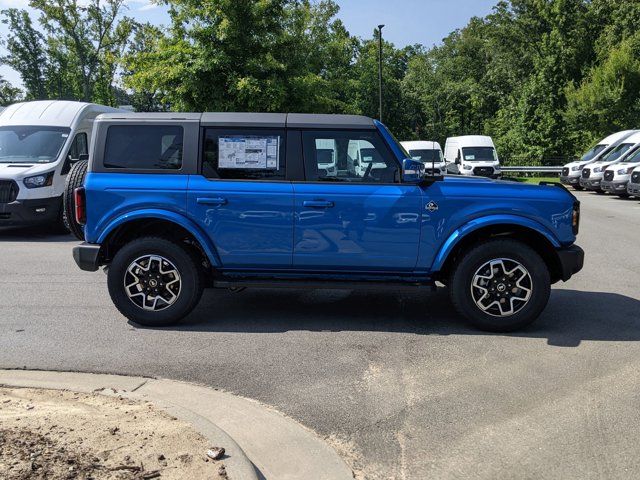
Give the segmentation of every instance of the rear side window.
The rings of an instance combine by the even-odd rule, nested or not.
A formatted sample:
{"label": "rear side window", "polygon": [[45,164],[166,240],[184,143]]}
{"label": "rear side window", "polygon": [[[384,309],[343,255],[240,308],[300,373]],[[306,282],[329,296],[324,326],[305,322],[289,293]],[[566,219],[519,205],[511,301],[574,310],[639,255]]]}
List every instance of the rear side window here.
{"label": "rear side window", "polygon": [[182,165],[184,131],[182,127],[170,125],[113,125],[108,127],[103,164],[105,168],[114,168],[146,170],[179,170]]}
{"label": "rear side window", "polygon": [[206,178],[221,179],[258,180],[285,180],[286,176],[285,153],[285,136],[283,130],[258,129],[233,129],[205,128],[202,158],[202,173]]}

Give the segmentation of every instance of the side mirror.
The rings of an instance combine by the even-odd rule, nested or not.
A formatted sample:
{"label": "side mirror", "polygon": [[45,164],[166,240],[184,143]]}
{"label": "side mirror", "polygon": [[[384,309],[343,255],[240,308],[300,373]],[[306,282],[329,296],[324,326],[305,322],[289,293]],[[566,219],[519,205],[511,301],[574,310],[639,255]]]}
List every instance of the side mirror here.
{"label": "side mirror", "polygon": [[460,165],[460,157],[457,157],[455,160],[455,164],[458,165]]}
{"label": "side mirror", "polygon": [[418,183],[422,181],[424,177],[425,168],[423,163],[419,161],[412,159],[408,158],[403,160],[403,164],[402,181],[405,183]]}
{"label": "side mirror", "polygon": [[89,154],[80,154],[78,158],[78,161],[84,161],[89,160]]}

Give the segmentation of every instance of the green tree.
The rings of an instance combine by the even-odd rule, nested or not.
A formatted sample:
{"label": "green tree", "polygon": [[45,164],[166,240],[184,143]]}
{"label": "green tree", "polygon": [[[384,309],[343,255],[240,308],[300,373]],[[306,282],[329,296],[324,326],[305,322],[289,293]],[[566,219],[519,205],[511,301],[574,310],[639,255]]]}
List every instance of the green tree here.
{"label": "green tree", "polygon": [[6,106],[21,100],[22,96],[22,92],[20,89],[13,86],[6,80],[0,77],[0,106]]}
{"label": "green tree", "polygon": [[32,20],[26,11],[13,8],[2,11],[2,23],[6,25],[10,33],[5,44],[8,54],[0,59],[4,63],[10,66],[19,73],[26,91],[26,100],[48,98],[47,83],[45,75],[46,66],[48,62],[43,34],[33,26]]}

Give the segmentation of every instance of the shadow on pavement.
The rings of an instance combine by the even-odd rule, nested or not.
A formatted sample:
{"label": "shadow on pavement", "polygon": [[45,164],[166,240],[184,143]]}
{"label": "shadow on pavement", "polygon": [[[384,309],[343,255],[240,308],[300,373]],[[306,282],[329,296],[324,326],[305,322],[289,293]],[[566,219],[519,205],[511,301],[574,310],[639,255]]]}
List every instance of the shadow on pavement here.
{"label": "shadow on pavement", "polygon": [[[371,331],[407,333],[421,335],[494,335],[474,329],[458,316],[451,306],[445,288],[432,293],[418,295],[392,291],[381,293],[329,290],[320,291],[255,289],[236,293],[214,290],[206,291],[199,306],[182,324],[169,328],[174,330],[243,333],[278,333],[288,331]],[[537,322],[523,330],[507,334],[497,334],[504,336],[547,339],[549,346],[576,347],[583,341],[640,341],[640,301],[621,294],[554,289],[549,304]]]}
{"label": "shadow on pavement", "polygon": [[47,242],[51,243],[60,242],[67,242],[76,239],[69,233],[56,232],[53,227],[43,226],[34,226],[32,227],[0,227],[0,242],[19,242],[23,241],[36,242]]}

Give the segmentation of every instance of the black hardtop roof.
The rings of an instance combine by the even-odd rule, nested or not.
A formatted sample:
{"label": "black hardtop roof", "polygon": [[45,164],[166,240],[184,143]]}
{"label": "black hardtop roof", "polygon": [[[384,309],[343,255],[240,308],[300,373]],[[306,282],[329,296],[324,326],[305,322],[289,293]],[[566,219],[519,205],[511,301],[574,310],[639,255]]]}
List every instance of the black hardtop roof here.
{"label": "black hardtop roof", "polygon": [[99,119],[106,120],[123,120],[141,122],[159,120],[200,121],[201,126],[282,128],[286,126],[293,128],[305,128],[328,129],[334,128],[351,129],[375,129],[374,120],[368,117],[355,115],[327,114],[270,113],[218,112],[192,113],[166,112],[134,112],[122,113],[118,112],[99,115]]}

